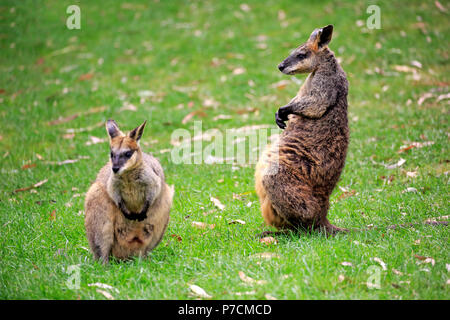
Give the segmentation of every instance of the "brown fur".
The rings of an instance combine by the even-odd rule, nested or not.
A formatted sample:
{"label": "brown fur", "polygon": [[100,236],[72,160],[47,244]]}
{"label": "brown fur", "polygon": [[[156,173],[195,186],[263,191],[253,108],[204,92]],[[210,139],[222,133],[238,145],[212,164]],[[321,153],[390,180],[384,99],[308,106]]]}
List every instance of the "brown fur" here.
{"label": "brown fur", "polygon": [[[119,154],[134,149],[133,155],[127,159],[112,158],[100,171],[95,181],[87,193],[85,201],[85,224],[88,241],[96,259],[101,259],[105,264],[111,255],[118,259],[126,259],[133,256],[146,254],[160,242],[168,224],[173,195],[173,189],[166,184],[163,170],[157,159],[141,151],[138,142],[142,134],[145,123],[125,136],[113,121],[109,120],[107,124],[107,130],[110,136],[110,143],[112,154]],[[133,213],[143,221],[129,219],[127,215]],[[120,164],[120,169],[116,174],[112,170],[113,166]]]}
{"label": "brown fur", "polygon": [[256,191],[260,199],[262,214],[266,223],[280,229],[321,229],[331,233],[343,230],[330,224],[326,216],[329,206],[329,198],[337,183],[345,163],[349,136],[347,117],[347,101],[348,83],[344,72],[327,46],[331,39],[332,25],[320,29],[316,29],[307,42],[299,47],[279,65],[280,70],[287,74],[311,72],[297,94],[289,104],[279,109],[276,115],[277,124],[284,129],[284,121],[288,120],[288,125],[281,135],[278,143],[269,147],[257,166],[255,175]]}

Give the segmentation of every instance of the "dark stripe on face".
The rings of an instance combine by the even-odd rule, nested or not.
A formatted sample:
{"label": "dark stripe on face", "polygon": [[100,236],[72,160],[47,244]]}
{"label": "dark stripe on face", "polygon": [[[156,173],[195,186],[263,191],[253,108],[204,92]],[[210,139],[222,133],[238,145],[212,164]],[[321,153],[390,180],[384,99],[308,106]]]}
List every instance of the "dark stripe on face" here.
{"label": "dark stripe on face", "polygon": [[122,152],[118,153],[111,150],[111,156],[112,168],[114,172],[117,172],[132,156],[136,150],[129,150]]}

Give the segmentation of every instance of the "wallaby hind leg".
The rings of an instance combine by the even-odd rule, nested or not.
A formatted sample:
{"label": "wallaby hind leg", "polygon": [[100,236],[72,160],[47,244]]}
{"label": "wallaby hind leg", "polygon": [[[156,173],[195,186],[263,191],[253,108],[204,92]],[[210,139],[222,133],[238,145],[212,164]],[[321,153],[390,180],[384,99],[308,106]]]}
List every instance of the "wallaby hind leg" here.
{"label": "wallaby hind leg", "polygon": [[266,190],[263,184],[263,177],[264,171],[267,165],[267,164],[261,161],[256,165],[255,180],[255,189],[260,201],[261,211],[263,217],[266,224],[273,226],[279,229],[283,228],[286,223],[282,217],[280,217],[274,209],[270,200],[268,197]]}
{"label": "wallaby hind leg", "polygon": [[89,190],[85,202],[86,213],[85,222],[86,232],[90,247],[94,254],[94,259],[99,259],[104,263],[108,262],[111,251],[114,241],[114,221],[112,217],[112,211],[115,210],[113,202],[106,196],[106,191],[102,185],[98,183],[94,183]]}
{"label": "wallaby hind leg", "polygon": [[350,231],[349,229],[338,227],[330,223],[326,217],[324,217],[323,222],[319,224],[316,228],[317,229],[331,235],[335,235],[340,232],[346,233]]}

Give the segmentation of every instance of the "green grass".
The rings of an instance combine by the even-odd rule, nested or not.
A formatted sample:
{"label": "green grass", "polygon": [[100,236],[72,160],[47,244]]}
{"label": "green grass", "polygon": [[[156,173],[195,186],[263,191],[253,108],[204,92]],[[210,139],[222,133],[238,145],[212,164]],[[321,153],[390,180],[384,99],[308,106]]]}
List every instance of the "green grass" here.
{"label": "green grass", "polygon": [[[267,294],[280,299],[449,299],[449,232],[447,227],[425,225],[414,228],[385,231],[374,229],[328,238],[320,234],[279,237],[278,244],[260,244],[254,235],[270,228],[264,226],[253,185],[254,166],[208,165],[182,165],[171,162],[170,154],[159,151],[171,148],[171,133],[179,127],[192,131],[193,120],[203,120],[203,129],[218,128],[223,131],[248,125],[274,124],[274,112],[295,95],[299,85],[292,81],[283,89],[272,87],[274,82],[293,79],[278,72],[276,66],[295,47],[307,39],[312,29],[331,23],[335,25],[335,34],[330,46],[341,60],[350,82],[349,109],[351,140],[346,166],[338,186],[357,191],[355,195],[342,198],[343,190],[335,188],[329,213],[330,221],[340,226],[364,228],[370,224],[377,226],[420,221],[449,214],[449,118],[448,99],[437,101],[436,97],[449,92],[449,6],[444,14],[430,1],[340,1],[336,3],[321,1],[246,1],[251,10],[245,13],[236,1],[135,1],[131,3],[82,1],[1,1],[0,9],[0,299],[106,299],[90,284],[98,282],[111,285],[120,292],[108,290],[117,299],[191,299],[189,285],[197,284],[215,299],[265,299]],[[102,126],[67,139],[63,137],[68,128],[86,128],[112,117],[126,130],[132,129],[145,119],[149,121],[142,140],[143,149],[157,156],[164,167],[168,183],[175,185],[176,192],[169,225],[162,242],[147,258],[103,266],[92,259],[85,234],[83,207],[84,193],[108,158],[108,145],[104,143],[86,146],[89,136],[107,138]],[[356,24],[367,19],[366,7],[374,2],[381,7],[381,29],[369,30]],[[65,26],[66,8],[75,2],[81,7],[81,30],[68,30]],[[81,281],[79,290],[68,290],[66,267],[80,265]],[[372,265],[379,266],[380,289],[369,289],[367,285]],[[400,147],[423,141],[434,141],[432,145],[397,153]],[[258,280],[266,280],[265,284],[246,284],[239,278],[238,271]],[[77,113],[81,116],[62,124],[48,125],[49,121]],[[184,125],[181,119],[194,110],[204,111],[207,117],[196,116]],[[45,179],[49,180],[34,191],[13,192]],[[279,256],[266,260],[254,259],[252,255],[271,251]],[[214,229],[198,229],[192,226],[193,220],[215,225]],[[416,68],[418,76],[395,70],[398,65]],[[88,156],[73,164],[53,165],[47,161],[61,161]],[[407,161],[399,168],[387,169],[383,164],[396,163],[401,157]],[[150,89],[156,95],[141,101],[137,93]],[[125,101],[137,106],[137,111],[119,111]],[[223,212],[213,206],[210,197],[218,198],[225,206]],[[252,107],[258,110],[243,117],[238,110]],[[416,101],[428,91],[434,95],[419,105]],[[107,107],[103,112],[80,114],[99,106]],[[414,256],[432,257],[435,263],[425,263]],[[219,114],[231,115],[232,119],[212,120]],[[233,69],[245,67],[245,73],[233,76]],[[204,106],[207,99],[217,101],[217,107]],[[232,219],[243,219],[247,224],[228,224]],[[257,48],[263,34],[267,48]],[[80,75],[93,74],[92,78],[80,82]],[[410,65],[415,59],[422,64],[422,69]],[[407,177],[406,172],[417,171],[417,177]],[[387,265],[383,271],[375,256]],[[409,187],[416,188],[418,192],[403,192]],[[244,194],[243,199],[234,199],[233,194]],[[21,169],[26,164],[37,165],[28,169]]]}

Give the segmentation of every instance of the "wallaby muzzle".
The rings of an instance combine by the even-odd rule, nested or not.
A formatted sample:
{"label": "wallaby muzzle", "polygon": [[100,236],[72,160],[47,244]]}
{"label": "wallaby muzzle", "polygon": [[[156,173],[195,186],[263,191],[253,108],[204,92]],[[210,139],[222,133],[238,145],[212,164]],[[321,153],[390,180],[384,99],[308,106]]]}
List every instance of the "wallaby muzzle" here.
{"label": "wallaby muzzle", "polygon": [[286,67],[285,63],[283,62],[285,61],[281,62],[278,66],[278,69],[282,72]]}
{"label": "wallaby muzzle", "polygon": [[115,174],[118,173],[120,169],[124,164],[127,160],[128,159],[124,159],[118,155],[113,155],[111,159],[112,165],[112,170]]}

